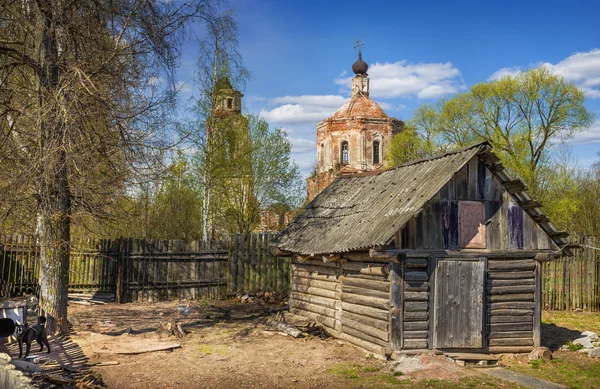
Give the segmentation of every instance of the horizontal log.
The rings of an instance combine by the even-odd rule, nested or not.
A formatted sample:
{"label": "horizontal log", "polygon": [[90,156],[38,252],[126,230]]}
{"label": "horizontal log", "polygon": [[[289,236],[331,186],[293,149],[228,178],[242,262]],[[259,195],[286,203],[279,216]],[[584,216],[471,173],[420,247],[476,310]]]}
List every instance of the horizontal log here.
{"label": "horizontal log", "polygon": [[427,339],[428,337],[429,332],[427,331],[404,331],[403,336],[404,334],[404,339]]}
{"label": "horizontal log", "polygon": [[347,318],[355,321],[369,326],[375,328],[385,331],[388,331],[389,327],[389,321],[385,320],[377,319],[363,315],[357,314],[347,311],[342,311],[342,319]]}
{"label": "horizontal log", "polygon": [[341,293],[341,301],[344,302],[361,305],[369,307],[378,308],[384,310],[390,310],[390,305],[389,296],[387,299],[365,296],[355,295],[357,294]]}
{"label": "horizontal log", "polygon": [[523,285],[521,286],[511,286],[489,287],[487,292],[493,295],[510,294],[516,294],[535,293],[535,285]]}
{"label": "horizontal log", "polygon": [[336,309],[337,300],[328,298],[310,295],[299,292],[291,292],[291,298],[319,305],[328,308]]}
{"label": "horizontal log", "polygon": [[348,327],[361,332],[367,335],[372,336],[381,340],[387,343],[389,340],[389,336],[388,332],[383,330],[372,327],[356,321],[352,320],[348,318],[343,315],[341,320],[342,326],[342,332],[347,332],[346,330]]}
{"label": "horizontal log", "polygon": [[342,263],[342,270],[348,270],[358,272],[362,274],[368,275],[383,276],[387,277],[389,273],[389,264],[370,263],[360,262],[346,262]]}
{"label": "horizontal log", "polygon": [[378,338],[370,335],[363,332],[347,326],[342,325],[341,332],[363,340],[370,343],[381,346],[385,347],[389,345],[389,343]]}
{"label": "horizontal log", "polygon": [[513,316],[499,316],[495,315],[490,317],[489,319],[490,323],[494,324],[497,323],[508,323],[533,321],[533,313],[532,311],[529,315]]}
{"label": "horizontal log", "polygon": [[533,311],[535,307],[535,303],[533,302],[499,302],[497,303],[493,303],[489,305],[489,307],[491,311],[507,309],[524,309]]}
{"label": "horizontal log", "polygon": [[365,315],[376,319],[385,320],[389,320],[389,310],[383,310],[362,305],[353,304],[346,302],[341,302],[342,310],[351,312],[357,314],[361,315]]}
{"label": "horizontal log", "polygon": [[521,309],[498,309],[500,310],[495,310],[490,313],[491,316],[527,316],[533,315],[533,310]]}
{"label": "horizontal log", "polygon": [[527,259],[517,260],[508,259],[504,260],[492,260],[488,259],[488,271],[501,270],[507,270],[511,271],[522,270],[533,270],[536,266],[536,261]]}
{"label": "horizontal log", "polygon": [[490,325],[490,332],[500,332],[521,331],[533,331],[533,322],[523,322],[521,323],[499,323]]}
{"label": "horizontal log", "polygon": [[495,295],[489,296],[489,298],[492,303],[496,302],[513,301],[533,301],[534,299],[534,294],[532,293],[528,293],[524,294],[513,294]]}
{"label": "horizontal log", "polygon": [[516,346],[491,346],[487,348],[490,353],[500,354],[505,353],[527,353],[531,352],[533,348],[532,346],[528,347]]}
{"label": "horizontal log", "polygon": [[408,257],[404,262],[404,267],[407,268],[426,268],[428,263],[428,258],[422,258]]}
{"label": "horizontal log", "polygon": [[497,280],[488,280],[488,286],[514,286],[531,285],[535,285],[535,279],[533,278],[529,278],[525,279],[517,279],[501,280],[495,279]]}
{"label": "horizontal log", "polygon": [[385,299],[389,299],[389,291],[384,291],[386,292],[376,290],[359,287],[344,286],[342,288],[342,293],[359,294],[357,295],[367,296]]}
{"label": "horizontal log", "polygon": [[330,317],[325,316],[321,315],[311,312],[296,308],[290,308],[290,312],[291,312],[297,315],[302,316],[311,320],[317,323],[336,331],[339,331],[340,325],[338,321]]}
{"label": "horizontal log", "polygon": [[428,302],[405,302],[405,311],[408,312],[428,311]]}
{"label": "horizontal log", "polygon": [[386,281],[368,280],[369,279],[356,278],[344,277],[342,283],[342,287],[346,286],[363,288],[364,289],[369,289],[381,291],[389,293],[390,287],[390,283]]}
{"label": "horizontal log", "polygon": [[341,275],[342,273],[341,269],[337,268],[323,266],[319,266],[300,264],[296,264],[296,271],[304,271],[304,272],[320,274],[325,275]]}
{"label": "horizontal log", "polygon": [[306,260],[299,262],[301,263],[296,263],[297,268],[301,268],[307,266],[311,266],[331,268],[338,268],[338,270],[341,266],[340,263],[335,261],[333,262],[325,262],[321,259],[306,259]]}
{"label": "horizontal log", "polygon": [[535,275],[533,271],[503,271],[499,272],[495,271],[488,271],[488,279],[494,280],[495,279],[522,279],[535,278]]}
{"label": "horizontal log", "polygon": [[404,288],[405,292],[427,292],[429,289],[429,283],[427,282],[417,281],[416,281],[409,282],[405,282],[404,284]]}
{"label": "horizontal log", "polygon": [[292,284],[305,285],[303,286],[314,287],[330,290],[332,291],[336,291],[340,289],[340,284],[339,280],[326,280],[326,281],[314,279],[313,278],[295,277],[292,282]]}
{"label": "horizontal log", "polygon": [[291,291],[301,292],[306,294],[319,296],[334,299],[338,299],[338,292],[331,290],[308,286],[295,284],[292,284]]}
{"label": "horizontal log", "polygon": [[425,331],[429,329],[429,325],[427,321],[417,321],[413,322],[404,322],[403,327],[404,331]]}
{"label": "horizontal log", "polygon": [[404,315],[404,321],[421,321],[428,320],[430,314],[426,311],[418,311],[416,312],[405,312]]}
{"label": "horizontal log", "polygon": [[353,272],[345,270],[344,273],[345,278],[354,278],[377,281],[383,282],[387,282],[388,277],[386,276],[375,275],[358,273],[359,272]]}
{"label": "horizontal log", "polygon": [[386,355],[386,347],[375,344],[369,342],[353,336],[342,332],[337,337],[341,339],[353,344],[366,350],[374,353],[380,355]]}
{"label": "horizontal log", "polygon": [[405,293],[404,297],[405,301],[428,301],[429,296],[427,292],[405,292]]}
{"label": "horizontal log", "polygon": [[407,281],[426,281],[428,278],[427,272],[421,271],[406,271],[404,275],[404,279]]}
{"label": "horizontal log", "polygon": [[439,257],[469,257],[474,258],[478,257],[497,258],[515,259],[520,258],[534,258],[538,250],[534,251],[529,251],[518,249],[509,250],[483,249],[471,249],[449,250],[429,250],[395,249],[381,251],[390,254],[402,254],[407,257],[421,257],[426,258],[432,255]]}
{"label": "horizontal log", "polygon": [[292,270],[292,276],[295,277],[299,277],[306,278],[323,281],[338,282],[339,280],[339,276],[334,274],[320,274],[315,272],[311,272],[304,270]]}
{"label": "horizontal log", "polygon": [[404,349],[427,349],[428,347],[428,342],[427,340],[415,339],[404,339]]}
{"label": "horizontal log", "polygon": [[533,331],[490,331],[489,337],[490,339],[513,338],[528,338],[533,339]]}
{"label": "horizontal log", "polygon": [[307,311],[326,316],[330,317],[335,319],[337,314],[337,309],[328,308],[318,305],[307,302],[302,301],[295,299],[290,299],[290,306]]}
{"label": "horizontal log", "polygon": [[533,339],[531,338],[507,338],[503,339],[489,339],[489,346],[533,346]]}

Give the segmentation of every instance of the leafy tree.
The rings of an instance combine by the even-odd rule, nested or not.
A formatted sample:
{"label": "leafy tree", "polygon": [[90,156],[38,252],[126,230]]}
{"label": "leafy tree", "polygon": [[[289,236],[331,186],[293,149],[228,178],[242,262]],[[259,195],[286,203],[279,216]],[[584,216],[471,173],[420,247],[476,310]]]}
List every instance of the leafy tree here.
{"label": "leafy tree", "polygon": [[80,215],[104,216],[118,193],[124,191],[128,180],[137,172],[161,157],[173,101],[174,72],[179,54],[177,48],[184,36],[186,24],[196,17],[211,18],[212,8],[211,0],[124,0],[117,2],[95,1],[22,0],[1,2],[0,7],[0,91],[1,176],[0,189],[4,211],[24,203],[34,206],[40,246],[40,306],[48,318],[48,330],[68,333],[66,316],[68,272],[72,222]]}
{"label": "leafy tree", "polygon": [[456,95],[444,102],[439,114],[440,132],[449,144],[463,146],[481,140],[488,140],[510,170],[522,177],[534,195],[539,196],[540,171],[548,159],[548,150],[552,143],[572,137],[576,132],[582,131],[590,126],[594,119],[593,113],[587,110],[584,105],[585,96],[583,91],[571,83],[565,81],[562,76],[552,74],[548,69],[542,67],[490,82],[474,85],[469,92]]}

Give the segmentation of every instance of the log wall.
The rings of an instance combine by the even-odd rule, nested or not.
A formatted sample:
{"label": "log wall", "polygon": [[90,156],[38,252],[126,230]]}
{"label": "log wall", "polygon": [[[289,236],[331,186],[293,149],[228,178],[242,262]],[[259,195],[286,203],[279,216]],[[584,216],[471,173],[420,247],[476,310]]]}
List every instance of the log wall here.
{"label": "log wall", "polygon": [[536,275],[539,264],[533,259],[489,258],[486,281],[487,325],[488,350],[493,353],[510,352],[524,352],[529,351],[533,348],[537,336],[539,342],[539,279]]}
{"label": "log wall", "polygon": [[388,352],[390,340],[390,299],[389,264],[343,260],[325,263],[321,260],[309,259],[302,262],[296,261],[292,266],[292,281],[290,301],[290,311],[320,323],[333,335],[372,352],[383,355]]}
{"label": "log wall", "polygon": [[430,348],[432,336],[430,329],[433,327],[432,318],[430,314],[430,294],[429,271],[430,267],[429,262],[429,255],[425,254],[421,256],[407,257],[403,264],[403,298],[404,302],[403,327],[402,336],[403,340],[402,345],[402,349],[425,349]]}

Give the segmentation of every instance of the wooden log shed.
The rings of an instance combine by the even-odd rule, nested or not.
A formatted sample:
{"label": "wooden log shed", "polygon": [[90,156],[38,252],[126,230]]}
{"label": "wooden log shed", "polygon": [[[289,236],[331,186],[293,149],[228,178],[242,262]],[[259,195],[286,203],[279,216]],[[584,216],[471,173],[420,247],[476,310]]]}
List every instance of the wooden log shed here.
{"label": "wooden log shed", "polygon": [[388,356],[399,351],[431,350],[493,353],[529,351],[540,344],[541,303],[540,262],[552,259],[555,251],[569,254],[567,234],[557,230],[542,212],[541,205],[530,197],[521,182],[513,179],[497,160],[488,143],[483,143],[434,158],[414,162],[381,172],[339,177],[312,201],[297,219],[271,243],[279,252],[293,255],[290,311],[321,323],[331,334],[375,353]]}

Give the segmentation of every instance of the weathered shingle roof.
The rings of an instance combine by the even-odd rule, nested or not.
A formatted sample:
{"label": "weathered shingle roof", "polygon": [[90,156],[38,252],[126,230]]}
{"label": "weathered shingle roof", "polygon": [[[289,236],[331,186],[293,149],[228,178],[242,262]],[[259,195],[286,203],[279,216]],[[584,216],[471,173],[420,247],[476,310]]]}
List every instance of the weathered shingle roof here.
{"label": "weathered shingle roof", "polygon": [[341,176],[321,192],[272,244],[282,250],[307,255],[337,253],[369,248],[388,244],[398,230],[412,217],[418,214],[426,203],[472,158],[488,143],[484,143],[443,155],[439,157],[407,164],[376,174],[368,174],[353,176]]}

